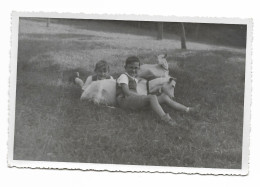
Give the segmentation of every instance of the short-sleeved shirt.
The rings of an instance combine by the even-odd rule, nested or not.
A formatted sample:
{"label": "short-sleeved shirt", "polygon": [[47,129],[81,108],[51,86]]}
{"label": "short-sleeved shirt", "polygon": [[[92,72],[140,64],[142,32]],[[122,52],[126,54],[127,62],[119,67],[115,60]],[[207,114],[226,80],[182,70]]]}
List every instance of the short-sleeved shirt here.
{"label": "short-sleeved shirt", "polygon": [[117,80],[117,102],[120,107],[125,109],[136,110],[142,109],[147,106],[148,106],[149,103],[147,101],[147,96],[143,95],[132,95],[125,97],[124,93],[120,84],[124,84],[128,85],[129,89],[130,90],[136,92],[137,92],[137,86],[138,80],[135,78],[130,76],[126,73],[123,73]]}
{"label": "short-sleeved shirt", "polygon": [[117,96],[124,96],[124,94],[122,89],[121,84],[125,84],[128,85],[129,89],[130,90],[136,92],[137,92],[137,86],[138,80],[135,78],[131,76],[126,73],[122,74],[121,74],[117,80]]}
{"label": "short-sleeved shirt", "polygon": [[[94,81],[95,81],[99,80],[96,75],[92,75],[88,77],[85,83],[82,88],[82,90],[84,90]],[[113,77],[111,76],[107,76],[106,79],[113,79]]]}

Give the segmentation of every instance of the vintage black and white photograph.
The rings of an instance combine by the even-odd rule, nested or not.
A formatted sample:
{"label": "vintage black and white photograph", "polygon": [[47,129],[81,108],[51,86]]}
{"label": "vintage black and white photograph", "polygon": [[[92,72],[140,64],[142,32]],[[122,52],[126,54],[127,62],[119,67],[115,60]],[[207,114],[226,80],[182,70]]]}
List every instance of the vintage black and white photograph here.
{"label": "vintage black and white photograph", "polygon": [[9,145],[9,153],[8,158],[10,166],[80,169],[135,171],[186,172],[208,173],[247,174],[248,165],[251,83],[251,48],[251,21],[239,19],[200,19],[192,18],[156,19],[152,17],[111,17],[87,15],[81,17],[41,14],[30,14],[14,13],[12,25],[11,79]]}

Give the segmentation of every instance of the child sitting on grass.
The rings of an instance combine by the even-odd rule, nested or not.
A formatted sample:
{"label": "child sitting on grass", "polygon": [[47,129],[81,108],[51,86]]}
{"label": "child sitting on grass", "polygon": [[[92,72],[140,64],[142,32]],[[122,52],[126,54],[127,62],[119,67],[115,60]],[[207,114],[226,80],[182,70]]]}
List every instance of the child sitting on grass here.
{"label": "child sitting on grass", "polygon": [[82,89],[83,90],[84,90],[94,81],[108,79],[113,79],[113,77],[109,75],[109,66],[107,62],[103,60],[96,62],[95,68],[94,70],[95,74],[88,77],[85,83],[79,78],[79,74],[80,73],[76,72],[75,78],[74,80],[75,84],[79,85]]}
{"label": "child sitting on grass", "polygon": [[162,121],[171,126],[177,126],[177,124],[169,115],[165,113],[160,104],[165,104],[169,106],[174,109],[185,112],[189,113],[193,113],[199,111],[199,106],[195,107],[187,107],[181,104],[174,101],[167,95],[162,93],[162,94],[158,96],[154,95],[139,95],[137,92],[137,84],[138,82],[136,78],[138,71],[140,68],[140,60],[136,56],[132,56],[127,58],[125,64],[124,69],[125,67],[125,73],[121,74],[117,80],[116,100],[119,106],[124,109],[138,110],[148,106],[150,108],[160,117]]}

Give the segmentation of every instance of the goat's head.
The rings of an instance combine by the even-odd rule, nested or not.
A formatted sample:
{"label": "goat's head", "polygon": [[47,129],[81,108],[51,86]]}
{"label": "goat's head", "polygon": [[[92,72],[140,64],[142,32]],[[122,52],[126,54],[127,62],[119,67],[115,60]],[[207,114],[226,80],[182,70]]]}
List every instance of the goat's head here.
{"label": "goat's head", "polygon": [[176,80],[178,79],[171,77],[169,77],[168,81],[163,84],[162,89],[162,93],[166,94],[167,95],[172,99],[174,98],[174,89],[176,84]]}
{"label": "goat's head", "polygon": [[158,64],[162,66],[165,70],[168,70],[169,66],[168,68],[168,63],[166,59],[167,55],[168,54],[162,54],[157,56],[158,60]]}

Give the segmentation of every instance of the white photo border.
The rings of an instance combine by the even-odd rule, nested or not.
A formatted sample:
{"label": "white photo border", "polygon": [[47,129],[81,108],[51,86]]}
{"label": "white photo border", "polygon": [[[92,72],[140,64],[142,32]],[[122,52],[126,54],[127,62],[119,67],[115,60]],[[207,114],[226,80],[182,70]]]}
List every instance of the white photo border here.
{"label": "white photo border", "polygon": [[[51,12],[53,13],[41,12],[12,12],[11,50],[10,77],[9,100],[9,121],[8,160],[8,167],[31,168],[69,169],[102,171],[138,172],[146,172],[175,173],[198,174],[225,175],[247,175],[249,171],[249,141],[251,114],[251,107],[252,97],[251,93],[252,89],[252,85],[251,81],[252,77],[252,56],[253,22],[251,18],[246,19],[236,18],[220,18],[198,17],[187,17],[165,16],[153,15],[155,16],[141,15],[119,15],[107,14],[59,13]],[[247,32],[245,74],[244,106],[243,132],[242,159],[241,169],[229,169],[207,168],[172,167],[164,166],[150,166],[132,165],[110,164],[77,163],[71,162],[59,162],[39,161],[13,160],[14,141],[15,119],[15,111],[17,71],[18,36],[19,22],[19,17],[57,18],[78,19],[115,20],[148,21],[180,22],[201,23],[232,24],[243,24],[247,25]]]}

